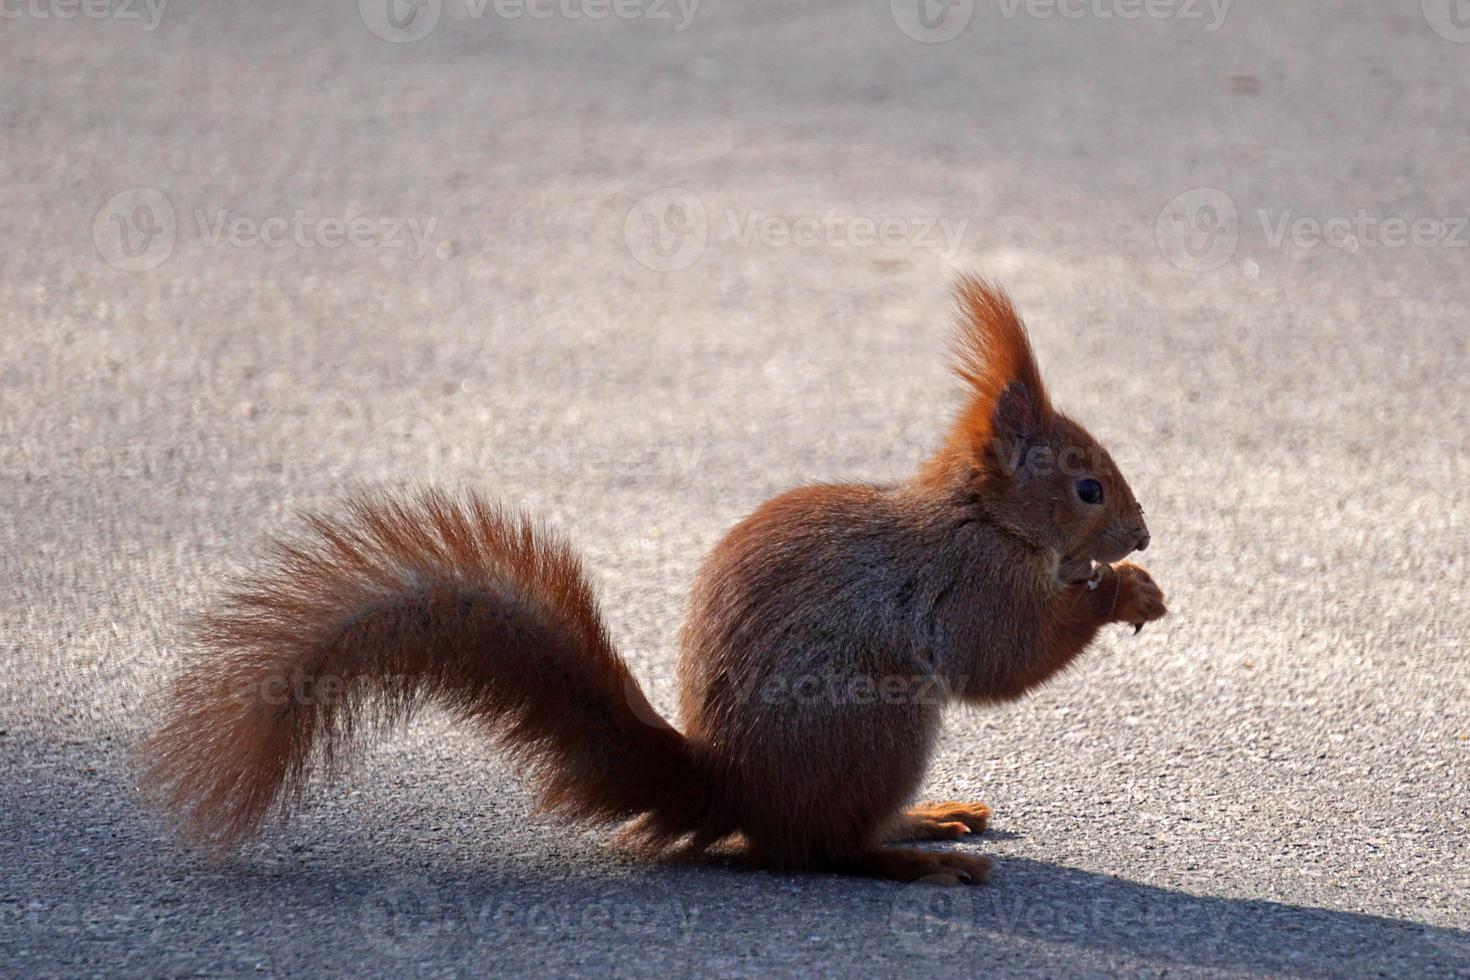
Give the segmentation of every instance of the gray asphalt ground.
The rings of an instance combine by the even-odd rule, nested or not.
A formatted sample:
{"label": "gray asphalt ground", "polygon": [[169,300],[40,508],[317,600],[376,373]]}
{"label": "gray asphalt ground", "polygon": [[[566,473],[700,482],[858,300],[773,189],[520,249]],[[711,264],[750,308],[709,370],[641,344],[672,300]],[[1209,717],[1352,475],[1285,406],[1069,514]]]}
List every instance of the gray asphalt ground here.
{"label": "gray asphalt ground", "polygon": [[[66,7],[66,0],[6,0],[0,28],[0,623],[0,972],[9,975],[1205,975],[1470,975],[1470,745],[1467,576],[1470,48],[1448,2],[1237,3],[1226,11],[1091,0],[1065,8],[988,0],[929,8],[704,1],[694,11],[638,0],[603,20],[432,0],[401,30],[374,4],[232,3]],[[1006,283],[1029,320],[1056,398],[1110,445],[1150,516],[1149,567],[1171,595],[1172,617],[1136,637],[1110,630],[1073,670],[1018,705],[951,718],[925,795],[992,803],[994,833],[966,845],[997,857],[993,884],[965,890],[636,862],[586,834],[535,821],[513,770],[437,714],[370,745],[351,775],[222,867],[183,852],[134,798],[128,749],[181,656],[182,627],[298,508],[328,506],[346,487],[428,481],[485,488],[543,514],[583,547],[617,639],[658,705],[672,711],[673,637],[697,558],[758,501],[803,481],[896,479],[934,442],[958,392],[942,366],[951,276],[972,268]]]}

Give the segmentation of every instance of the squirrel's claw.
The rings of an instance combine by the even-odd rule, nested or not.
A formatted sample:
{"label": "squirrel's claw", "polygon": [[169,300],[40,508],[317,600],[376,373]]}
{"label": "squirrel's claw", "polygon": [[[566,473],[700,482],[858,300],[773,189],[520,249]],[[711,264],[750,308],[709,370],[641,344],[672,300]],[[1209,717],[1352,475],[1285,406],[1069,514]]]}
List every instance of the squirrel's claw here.
{"label": "squirrel's claw", "polygon": [[1141,622],[1131,624],[1134,625],[1134,636],[1138,635],[1141,631],[1144,625],[1145,624]]}

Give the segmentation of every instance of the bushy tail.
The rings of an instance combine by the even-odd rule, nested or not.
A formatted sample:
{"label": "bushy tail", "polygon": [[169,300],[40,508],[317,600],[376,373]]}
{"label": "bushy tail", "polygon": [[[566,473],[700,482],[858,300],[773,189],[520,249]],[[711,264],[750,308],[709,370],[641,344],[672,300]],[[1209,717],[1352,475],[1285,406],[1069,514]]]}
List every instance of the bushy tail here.
{"label": "bushy tail", "polygon": [[529,770],[543,807],[570,819],[613,823],[641,815],[634,832],[641,843],[660,848],[707,824],[711,793],[685,738],[655,713],[610,642],[579,562],[562,540],[474,495],[455,500],[432,490],[408,500],[362,495],[349,500],[343,517],[309,517],[307,536],[277,545],[275,567],[235,592],[200,627],[202,654],[174,683],[168,720],[143,745],[145,790],[180,817],[190,837],[207,846],[226,848],[254,832],[268,815],[297,799],[313,765],[333,769],[362,719],[393,722],[424,702],[435,702],[480,725]]}

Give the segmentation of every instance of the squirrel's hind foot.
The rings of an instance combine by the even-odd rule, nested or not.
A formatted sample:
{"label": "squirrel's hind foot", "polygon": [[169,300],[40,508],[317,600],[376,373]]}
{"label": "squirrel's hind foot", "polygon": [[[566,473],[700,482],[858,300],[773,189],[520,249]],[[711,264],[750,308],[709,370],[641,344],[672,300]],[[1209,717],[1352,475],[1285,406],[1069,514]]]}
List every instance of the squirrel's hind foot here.
{"label": "squirrel's hind foot", "polygon": [[899,816],[883,839],[890,842],[906,841],[956,840],[973,833],[982,833],[986,828],[992,810],[984,803],[936,802],[910,808]]}
{"label": "squirrel's hind foot", "polygon": [[981,855],[951,851],[927,851],[905,848],[877,848],[855,858],[841,862],[831,869],[846,873],[905,882],[920,882],[937,885],[980,884],[988,879],[991,868],[991,859]]}
{"label": "squirrel's hind foot", "polygon": [[980,802],[962,802],[946,801],[924,803],[909,809],[906,813],[908,817],[927,819],[943,823],[956,822],[963,824],[971,833],[981,833],[986,829],[992,810],[987,804]]}

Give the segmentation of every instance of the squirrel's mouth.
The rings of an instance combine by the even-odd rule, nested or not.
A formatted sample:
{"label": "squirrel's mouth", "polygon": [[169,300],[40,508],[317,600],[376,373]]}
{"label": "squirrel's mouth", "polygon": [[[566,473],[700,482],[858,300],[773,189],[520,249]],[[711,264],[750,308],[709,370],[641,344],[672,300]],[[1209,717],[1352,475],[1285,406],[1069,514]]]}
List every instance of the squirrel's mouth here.
{"label": "squirrel's mouth", "polygon": [[1066,585],[1078,585],[1085,584],[1094,589],[1101,580],[1105,566],[1095,560],[1083,558],[1064,559],[1057,570],[1057,579]]}

